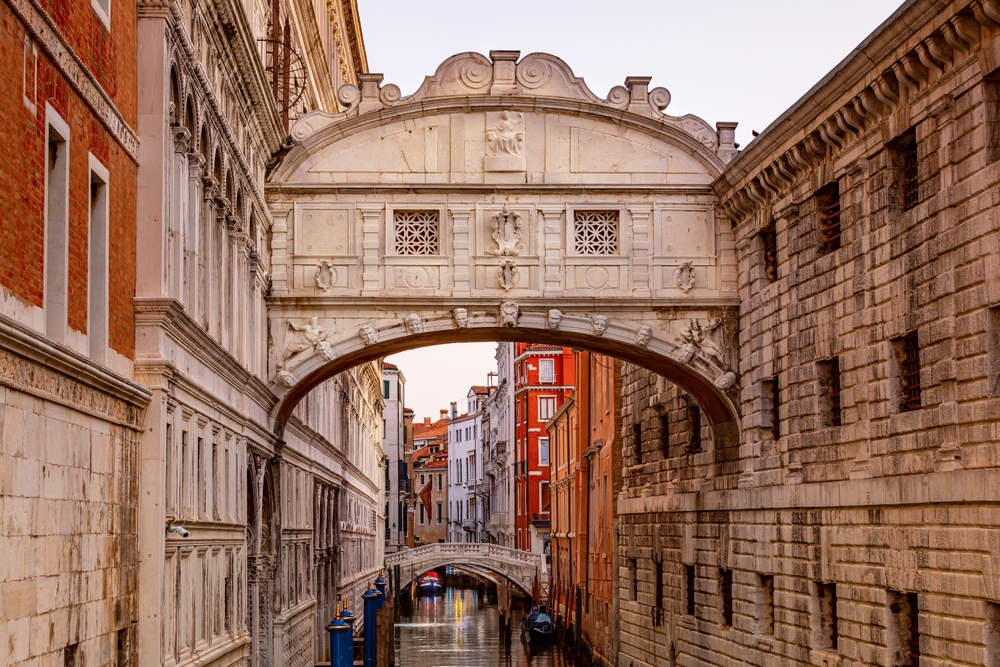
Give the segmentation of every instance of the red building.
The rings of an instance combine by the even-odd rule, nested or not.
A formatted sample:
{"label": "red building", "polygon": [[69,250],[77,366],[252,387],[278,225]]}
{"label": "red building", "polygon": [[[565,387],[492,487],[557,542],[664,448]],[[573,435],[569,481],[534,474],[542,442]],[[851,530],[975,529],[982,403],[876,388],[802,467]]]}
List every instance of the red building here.
{"label": "red building", "polygon": [[515,546],[520,549],[549,554],[550,513],[549,470],[549,436],[545,429],[546,424],[572,393],[575,376],[573,354],[568,348],[551,345],[515,343],[514,363],[515,384],[514,401],[514,468]]}

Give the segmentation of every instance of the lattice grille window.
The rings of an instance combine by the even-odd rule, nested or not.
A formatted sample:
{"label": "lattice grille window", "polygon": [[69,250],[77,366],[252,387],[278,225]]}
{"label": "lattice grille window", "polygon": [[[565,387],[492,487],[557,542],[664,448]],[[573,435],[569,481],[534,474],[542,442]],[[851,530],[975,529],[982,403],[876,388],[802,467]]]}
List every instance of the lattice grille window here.
{"label": "lattice grille window", "polygon": [[576,255],[616,255],[619,251],[619,211],[575,211],[574,247]]}
{"label": "lattice grille window", "polygon": [[439,213],[435,211],[396,211],[394,215],[395,245],[396,255],[417,256],[437,255],[440,251],[440,226]]}

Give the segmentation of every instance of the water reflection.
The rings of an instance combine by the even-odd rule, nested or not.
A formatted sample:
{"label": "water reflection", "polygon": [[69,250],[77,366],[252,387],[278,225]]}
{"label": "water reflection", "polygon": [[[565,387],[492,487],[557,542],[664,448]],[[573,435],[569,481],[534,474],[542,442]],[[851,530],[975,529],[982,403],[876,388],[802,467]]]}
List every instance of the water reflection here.
{"label": "water reflection", "polygon": [[498,609],[495,603],[486,604],[480,594],[473,588],[448,587],[441,596],[419,597],[414,601],[412,617],[401,617],[396,626],[396,666],[402,667],[571,667],[572,663],[557,645],[531,650],[520,638],[521,610],[514,611],[512,635],[505,641],[499,633]]}

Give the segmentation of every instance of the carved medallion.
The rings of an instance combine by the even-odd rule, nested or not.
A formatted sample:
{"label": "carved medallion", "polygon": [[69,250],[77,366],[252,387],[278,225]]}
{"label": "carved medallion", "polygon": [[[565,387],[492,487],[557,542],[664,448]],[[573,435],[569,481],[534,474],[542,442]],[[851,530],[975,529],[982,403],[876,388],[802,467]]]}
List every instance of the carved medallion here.
{"label": "carved medallion", "polygon": [[337,281],[338,275],[336,270],[331,262],[323,260],[318,263],[316,271],[315,278],[316,285],[323,291],[327,291],[333,287]]}
{"label": "carved medallion", "polygon": [[695,286],[695,271],[692,262],[689,261],[684,263],[674,271],[674,278],[676,286],[686,294]]}
{"label": "carved medallion", "polygon": [[491,225],[493,230],[492,237],[497,244],[497,249],[490,250],[491,254],[499,256],[518,256],[520,249],[519,244],[521,239],[522,217],[519,213],[510,211],[505,203],[502,211],[490,216]]}

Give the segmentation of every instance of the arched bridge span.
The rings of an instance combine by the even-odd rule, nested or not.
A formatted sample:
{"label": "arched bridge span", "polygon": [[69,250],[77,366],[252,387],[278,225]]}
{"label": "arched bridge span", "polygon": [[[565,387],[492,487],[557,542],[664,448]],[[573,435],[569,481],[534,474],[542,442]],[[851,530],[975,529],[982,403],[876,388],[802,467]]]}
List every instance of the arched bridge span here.
{"label": "arched bridge span", "polygon": [[548,575],[544,568],[541,555],[498,545],[471,543],[436,543],[386,555],[386,566],[393,571],[399,565],[399,590],[403,590],[425,573],[440,567],[448,566],[475,571],[488,572],[506,579],[530,596],[537,576],[542,593],[547,589]]}

